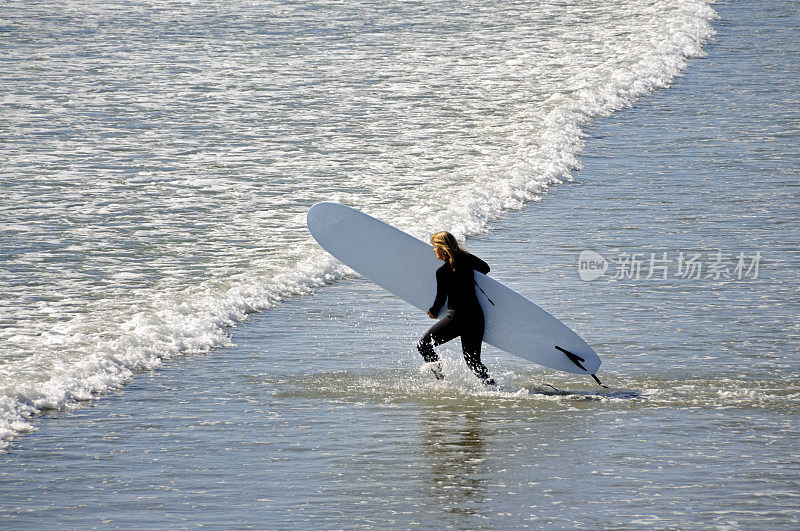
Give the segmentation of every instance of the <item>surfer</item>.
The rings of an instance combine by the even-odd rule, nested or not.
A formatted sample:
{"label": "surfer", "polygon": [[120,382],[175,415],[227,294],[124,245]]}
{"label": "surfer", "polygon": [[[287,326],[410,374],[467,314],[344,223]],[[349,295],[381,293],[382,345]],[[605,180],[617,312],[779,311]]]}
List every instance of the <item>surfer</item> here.
{"label": "surfer", "polygon": [[481,361],[480,356],[485,324],[483,311],[477,298],[475,289],[474,270],[487,275],[490,269],[487,263],[460,247],[454,236],[448,232],[441,231],[433,234],[430,241],[433,246],[437,258],[445,262],[436,272],[437,290],[433,305],[428,311],[428,316],[435,319],[446,300],[448,313],[429,329],[418,343],[417,348],[425,361],[429,364],[436,379],[444,379],[439,360],[433,348],[460,336],[464,358],[468,366],[485,385],[495,385],[494,380],[489,377],[488,370]]}

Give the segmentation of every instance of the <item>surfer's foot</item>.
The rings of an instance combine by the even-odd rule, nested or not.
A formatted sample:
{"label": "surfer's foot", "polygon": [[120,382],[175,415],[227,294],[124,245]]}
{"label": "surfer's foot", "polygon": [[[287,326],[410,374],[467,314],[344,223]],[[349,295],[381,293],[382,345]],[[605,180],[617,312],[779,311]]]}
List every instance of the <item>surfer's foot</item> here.
{"label": "surfer's foot", "polygon": [[444,377],[441,367],[441,363],[437,361],[430,364],[430,367],[431,371],[437,380],[441,380],[445,378]]}
{"label": "surfer's foot", "polygon": [[495,386],[496,384],[495,380],[493,378],[487,377],[483,379],[482,380],[482,384],[486,386]]}

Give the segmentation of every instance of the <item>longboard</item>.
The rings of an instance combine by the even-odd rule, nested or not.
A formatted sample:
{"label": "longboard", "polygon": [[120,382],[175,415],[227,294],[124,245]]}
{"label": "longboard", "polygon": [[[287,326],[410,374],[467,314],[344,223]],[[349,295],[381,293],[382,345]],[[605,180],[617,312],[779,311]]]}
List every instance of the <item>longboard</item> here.
{"label": "longboard", "polygon": [[[307,225],[311,234],[324,249],[347,266],[420,310],[425,311],[432,305],[436,292],[435,270],[443,264],[435,256],[432,246],[398,229],[353,208],[335,202],[321,202],[312,206],[307,213]],[[573,331],[550,314],[519,294],[488,276],[475,272],[476,293],[484,312],[485,322],[484,342],[517,356],[552,369],[578,374],[594,375],[602,362],[591,347]]]}

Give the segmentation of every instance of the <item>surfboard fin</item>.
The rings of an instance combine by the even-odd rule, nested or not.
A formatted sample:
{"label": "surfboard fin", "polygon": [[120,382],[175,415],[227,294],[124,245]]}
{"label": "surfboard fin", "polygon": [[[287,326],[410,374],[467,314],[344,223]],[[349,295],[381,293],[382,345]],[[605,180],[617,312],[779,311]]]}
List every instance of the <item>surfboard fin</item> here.
{"label": "surfboard fin", "polygon": [[585,362],[585,359],[563,348],[556,345],[555,348],[565,354],[568,358],[571,361],[581,369],[581,370],[586,371],[585,367],[580,362]]}
{"label": "surfboard fin", "polygon": [[[570,361],[571,361],[581,369],[584,371],[586,371],[585,367],[580,363],[585,361],[585,359],[563,348],[556,345],[555,348],[566,355]],[[599,378],[595,374],[591,374],[592,378],[603,388],[609,388],[600,382]]]}
{"label": "surfboard fin", "polygon": [[607,389],[609,387],[603,384],[602,384],[598,377],[597,378],[596,374],[591,374],[591,375],[598,384],[599,385],[602,387]]}

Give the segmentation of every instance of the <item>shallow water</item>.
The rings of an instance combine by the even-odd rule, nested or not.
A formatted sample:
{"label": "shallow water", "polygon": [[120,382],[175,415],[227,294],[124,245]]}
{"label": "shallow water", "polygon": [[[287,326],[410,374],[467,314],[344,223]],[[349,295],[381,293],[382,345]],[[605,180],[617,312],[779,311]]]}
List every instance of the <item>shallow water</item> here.
{"label": "shallow water", "polygon": [[[589,379],[545,370],[488,347],[483,357],[499,384],[497,391],[484,389],[469,374],[454,345],[443,349],[446,380],[439,382],[421,372],[413,344],[432,321],[366,281],[346,278],[309,296],[290,298],[231,330],[231,346],[167,361],[159,370],[135,377],[124,389],[71,411],[47,412],[36,420],[40,430],[16,440],[0,460],[0,526],[37,527],[55,522],[77,527],[107,524],[121,527],[208,526],[275,528],[410,527],[495,528],[530,527],[795,528],[800,524],[798,333],[798,231],[798,48],[792,34],[799,21],[795,4],[720,4],[706,58],[695,59],[675,84],[590,127],[575,182],[551,188],[539,202],[488,224],[486,233],[468,240],[468,248],[491,263],[493,276],[532,299],[580,333],[604,359],[599,375],[610,388],[601,389]],[[606,259],[610,268],[598,279],[584,282],[579,274],[580,252],[592,250]],[[677,270],[680,255],[700,254],[701,278],[688,278]],[[641,274],[621,275],[624,253],[642,255]],[[737,255],[743,252],[748,266],[760,251],[759,271],[735,273]],[[651,255],[663,259],[668,274],[648,277]],[[718,279],[708,268],[719,252],[730,256]]]}
{"label": "shallow water", "polygon": [[[416,370],[409,332],[422,329],[423,319],[363,281],[350,281],[310,297],[292,300],[238,328],[233,338],[238,346],[175,362],[149,376],[137,378],[124,392],[72,413],[57,415],[4,459],[7,515],[20,524],[57,520],[73,525],[95,525],[105,520],[119,526],[191,524],[264,527],[431,526],[507,528],[529,524],[578,527],[631,526],[789,526],[796,518],[796,474],[797,389],[764,379],[719,376],[710,370],[689,378],[666,370],[640,370],[621,355],[605,358],[619,368],[603,375],[611,389],[603,390],[588,381],[540,370],[494,351],[484,356],[499,382],[499,390],[485,390],[471,378],[453,350],[445,352],[446,381],[438,382]],[[489,236],[472,247],[505,248]],[[358,302],[369,301],[369,310],[358,310]]]}

